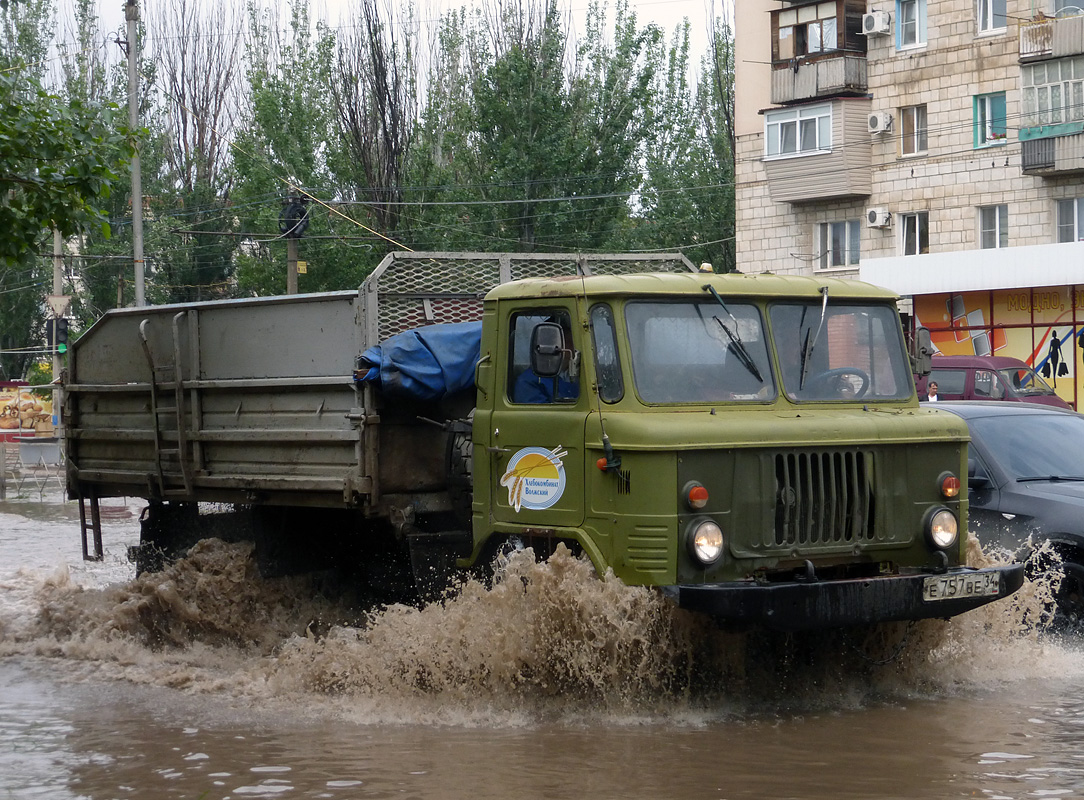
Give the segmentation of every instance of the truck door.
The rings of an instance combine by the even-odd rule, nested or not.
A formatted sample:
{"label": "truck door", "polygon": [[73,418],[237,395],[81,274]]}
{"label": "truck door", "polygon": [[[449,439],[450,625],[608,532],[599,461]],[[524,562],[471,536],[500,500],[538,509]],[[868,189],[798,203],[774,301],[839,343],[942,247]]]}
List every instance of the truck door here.
{"label": "truck door", "polygon": [[[499,347],[498,388],[489,432],[490,488],[494,521],[534,527],[579,526],[584,518],[584,431],[589,402],[579,370],[584,334],[582,328],[575,330],[568,309],[540,306],[517,309],[508,316]],[[565,354],[564,366],[556,377],[540,377],[531,368],[531,336],[540,323],[560,324]]]}

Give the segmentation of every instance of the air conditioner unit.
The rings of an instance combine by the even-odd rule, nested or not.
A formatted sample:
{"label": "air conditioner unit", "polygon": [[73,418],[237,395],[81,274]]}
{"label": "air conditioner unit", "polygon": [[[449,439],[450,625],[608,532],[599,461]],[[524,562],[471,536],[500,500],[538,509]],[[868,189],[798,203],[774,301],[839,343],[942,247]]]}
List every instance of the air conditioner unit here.
{"label": "air conditioner unit", "polygon": [[889,35],[891,28],[891,19],[889,13],[885,11],[874,11],[862,15],[862,34],[869,36],[884,35]]}
{"label": "air conditioner unit", "polygon": [[891,214],[886,208],[872,208],[867,210],[866,217],[867,227],[876,228],[886,228],[890,226],[891,222]]}
{"label": "air conditioner unit", "polygon": [[891,130],[893,118],[891,114],[887,112],[872,112],[868,118],[868,129],[869,133],[874,134],[883,133]]}

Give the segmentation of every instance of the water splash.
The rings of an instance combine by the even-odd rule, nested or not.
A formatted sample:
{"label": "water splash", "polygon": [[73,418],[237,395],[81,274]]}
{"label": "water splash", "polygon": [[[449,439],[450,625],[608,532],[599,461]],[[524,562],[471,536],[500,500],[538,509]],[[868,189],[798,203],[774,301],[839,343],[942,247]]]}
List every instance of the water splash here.
{"label": "water splash", "polygon": [[[545,563],[536,563],[530,550],[509,554],[498,566],[491,584],[468,580],[444,600],[420,609],[406,606],[360,609],[322,595],[313,578],[261,578],[250,546],[208,540],[164,571],[102,589],[83,589],[63,570],[40,583],[33,621],[16,626],[0,617],[0,654],[31,653],[64,658],[96,675],[205,692],[224,692],[287,706],[332,709],[371,722],[494,722],[588,714],[671,719],[743,713],[747,710],[837,708],[895,697],[978,691],[1009,681],[1080,671],[1079,657],[1048,634],[1056,570],[1036,574],[1016,595],[948,621],[931,620],[816,633],[726,633],[703,617],[680,610],[653,589],[627,586],[610,575],[598,578],[590,563],[561,548]],[[972,538],[968,560],[976,567],[1003,556],[984,554]]]}

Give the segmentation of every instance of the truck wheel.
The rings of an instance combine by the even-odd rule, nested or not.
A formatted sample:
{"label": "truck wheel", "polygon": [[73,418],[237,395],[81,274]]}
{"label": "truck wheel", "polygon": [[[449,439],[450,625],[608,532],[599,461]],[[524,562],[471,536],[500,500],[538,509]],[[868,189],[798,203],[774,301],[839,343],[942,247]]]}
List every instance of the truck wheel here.
{"label": "truck wheel", "polygon": [[192,535],[198,526],[198,506],[193,503],[168,504],[152,502],[142,513],[140,523],[140,543],[128,557],[135,562],[137,576],[147,572],[156,572],[162,570],[164,566],[183,554],[192,543]]}
{"label": "truck wheel", "polygon": [[1057,607],[1055,617],[1055,627],[1062,631],[1079,633],[1084,632],[1084,564],[1074,561],[1065,560],[1062,566],[1064,575],[1056,596]]}
{"label": "truck wheel", "polygon": [[457,522],[463,527],[469,529],[471,525],[473,497],[473,444],[471,439],[474,413],[473,408],[465,420],[457,420],[453,423],[451,433],[449,437],[446,468],[449,495]]}

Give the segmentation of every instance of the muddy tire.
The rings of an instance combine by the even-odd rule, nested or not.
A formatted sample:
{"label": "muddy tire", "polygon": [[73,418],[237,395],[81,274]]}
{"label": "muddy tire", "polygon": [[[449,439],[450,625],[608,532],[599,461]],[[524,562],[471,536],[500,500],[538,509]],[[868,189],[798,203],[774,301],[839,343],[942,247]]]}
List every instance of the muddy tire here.
{"label": "muddy tire", "polygon": [[130,555],[136,566],[136,575],[161,571],[166,565],[184,554],[198,539],[198,506],[193,503],[152,503],[143,511],[140,521],[140,544]]}
{"label": "muddy tire", "polygon": [[447,464],[447,474],[448,490],[455,517],[460,527],[470,530],[473,507],[473,452],[472,433],[474,410],[472,409],[465,420],[457,420],[454,424],[448,441]]}

